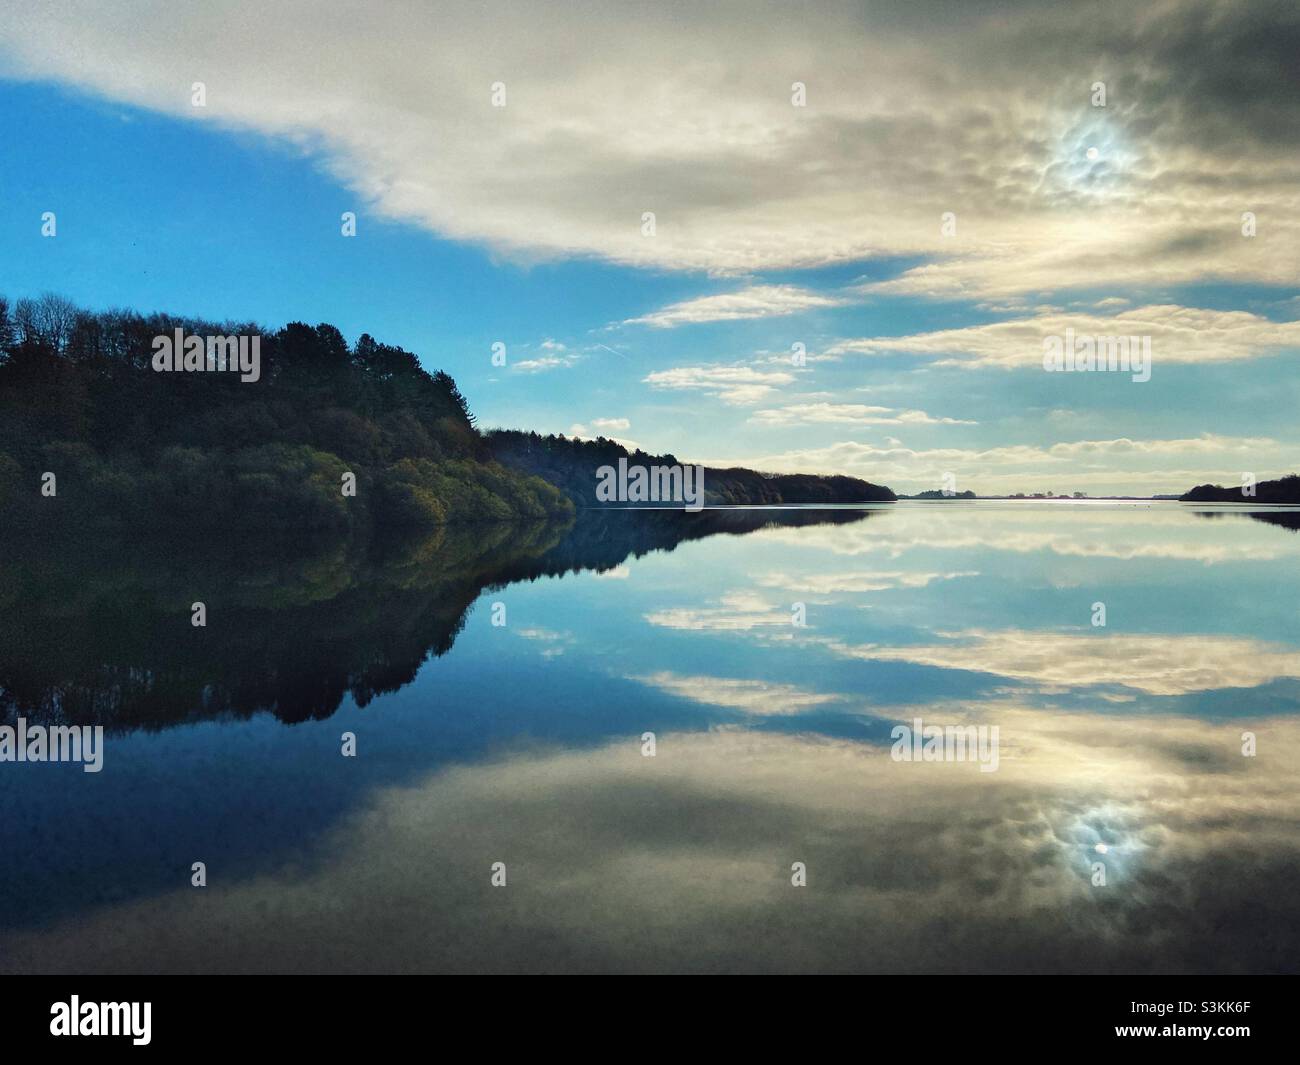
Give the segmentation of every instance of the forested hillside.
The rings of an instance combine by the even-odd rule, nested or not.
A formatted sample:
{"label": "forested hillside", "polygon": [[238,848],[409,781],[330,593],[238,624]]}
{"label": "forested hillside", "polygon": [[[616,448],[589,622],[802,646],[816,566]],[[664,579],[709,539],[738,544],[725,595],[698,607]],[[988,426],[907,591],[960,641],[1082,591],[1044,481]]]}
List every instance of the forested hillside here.
{"label": "forested hillside", "polygon": [[[360,524],[422,528],[451,523],[542,518],[571,513],[571,503],[552,486],[496,464],[451,376],[424,371],[416,355],[363,335],[351,348],[335,326],[292,323],[272,333],[252,323],[216,323],[126,311],[87,313],[55,295],[10,304],[0,297],[0,507],[7,522],[49,520],[61,504],[74,504],[77,515],[111,523],[186,527],[353,528]],[[172,335],[177,328],[191,335],[260,335],[258,380],[244,382],[237,371],[156,372],[152,365],[155,337]],[[346,473],[356,475],[355,496],[343,492]],[[41,492],[51,472],[53,495]]]}
{"label": "forested hillside", "polygon": [[[424,529],[441,525],[543,519],[572,514],[575,506],[595,506],[597,470],[621,459],[646,467],[681,465],[674,456],[632,452],[605,438],[589,441],[517,431],[480,432],[456,383],[444,372],[427,373],[415,354],[363,335],[351,347],[334,325],[294,322],[272,332],[252,323],[205,321],[129,311],[88,312],[53,294],[36,300],[0,301],[0,511],[6,524],[38,526],[75,513],[75,520],[115,526],[180,529]],[[856,478],[766,474],[734,468],[705,470],[705,505],[893,501],[891,490]],[[183,372],[159,372],[156,359],[160,338],[176,338],[177,363],[185,337],[256,337],[257,361],[248,371],[199,356]]]}
{"label": "forested hillside", "polygon": [[[621,457],[638,466],[673,466],[683,464],[674,454],[652,455],[639,450],[632,452],[616,442],[603,437],[590,440],[512,430],[492,430],[485,435],[492,453],[500,462],[521,472],[538,475],[562,489],[577,506],[596,506],[597,470],[604,466],[616,466]],[[854,477],[801,474],[767,474],[744,468],[704,468],[705,505],[832,504],[896,501],[892,490]]]}

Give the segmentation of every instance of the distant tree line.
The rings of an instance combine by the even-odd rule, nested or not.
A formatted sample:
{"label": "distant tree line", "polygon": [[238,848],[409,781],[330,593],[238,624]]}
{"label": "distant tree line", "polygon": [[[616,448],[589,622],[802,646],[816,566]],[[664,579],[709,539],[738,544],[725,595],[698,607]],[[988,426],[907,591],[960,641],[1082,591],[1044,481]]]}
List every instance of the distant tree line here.
{"label": "distant tree line", "polygon": [[1244,486],[1226,487],[1208,484],[1199,485],[1179,497],[1184,502],[1217,502],[1269,504],[1300,504],[1300,475],[1293,474],[1276,480],[1261,481],[1254,485],[1252,494],[1247,495]]}
{"label": "distant tree line", "polygon": [[[670,466],[683,464],[674,454],[651,455],[640,449],[631,450],[608,438],[585,439],[515,430],[490,430],[485,437],[495,459],[521,472],[540,476],[566,493],[578,507],[596,506],[597,470],[603,466],[616,466],[620,458],[626,458],[629,465]],[[705,505],[836,504],[895,501],[896,497],[890,489],[853,477],[804,474],[770,474],[743,468],[704,468]]]}

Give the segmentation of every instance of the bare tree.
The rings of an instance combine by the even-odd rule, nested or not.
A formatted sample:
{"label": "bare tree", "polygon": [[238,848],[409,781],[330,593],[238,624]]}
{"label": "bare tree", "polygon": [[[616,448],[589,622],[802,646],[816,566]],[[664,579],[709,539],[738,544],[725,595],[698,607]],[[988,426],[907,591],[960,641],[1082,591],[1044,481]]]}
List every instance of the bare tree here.
{"label": "bare tree", "polygon": [[24,297],[18,299],[14,306],[13,317],[13,325],[16,331],[16,336],[18,344],[38,343],[39,339],[36,323],[36,302],[29,298]]}
{"label": "bare tree", "polygon": [[0,296],[0,359],[6,357],[12,346],[13,338],[13,325],[9,312],[9,304],[7,298]]}
{"label": "bare tree", "polygon": [[40,332],[57,353],[64,353],[76,323],[79,310],[72,301],[58,294],[47,292],[39,297],[36,302],[37,324]]}
{"label": "bare tree", "polygon": [[19,343],[32,343],[49,348],[58,353],[64,352],[75,325],[78,312],[76,305],[66,298],[54,293],[46,293],[36,299],[22,298],[17,301],[14,308],[13,321],[17,331]]}

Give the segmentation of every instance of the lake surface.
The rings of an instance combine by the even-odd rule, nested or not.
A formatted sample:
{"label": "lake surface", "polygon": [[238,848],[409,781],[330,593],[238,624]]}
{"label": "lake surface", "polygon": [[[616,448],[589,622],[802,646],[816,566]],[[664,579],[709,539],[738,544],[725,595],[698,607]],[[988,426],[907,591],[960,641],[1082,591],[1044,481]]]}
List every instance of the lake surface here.
{"label": "lake surface", "polygon": [[[0,557],[0,717],[106,727],[102,772],[72,764],[0,763],[0,969],[13,972],[566,971],[1160,972],[1295,971],[1300,952],[1300,513],[1146,504],[988,503],[904,503],[861,510],[584,515],[573,528],[494,529],[376,551],[343,544],[155,543],[146,538],[9,545]],[[915,723],[998,728],[997,762],[898,760],[893,729]],[[191,626],[191,602],[205,602],[207,626]],[[196,861],[206,863],[207,887],[190,886]],[[356,735],[356,757],[342,756],[343,733]]]}

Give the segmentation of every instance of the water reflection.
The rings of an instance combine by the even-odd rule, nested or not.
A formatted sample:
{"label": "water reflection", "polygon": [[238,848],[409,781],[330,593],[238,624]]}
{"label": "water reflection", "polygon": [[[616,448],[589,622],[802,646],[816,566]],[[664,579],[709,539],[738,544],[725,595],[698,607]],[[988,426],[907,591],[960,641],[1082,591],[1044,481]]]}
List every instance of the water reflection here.
{"label": "water reflection", "polygon": [[[511,530],[375,549],[335,544],[183,552],[156,545],[41,546],[5,551],[0,666],[5,715],[107,723],[114,732],[100,775],[65,766],[1,765],[0,967],[12,971],[643,971],[1286,971],[1300,954],[1300,907],[1289,888],[1300,868],[1300,621],[1300,543],[1291,524],[1169,505],[1141,508],[895,506],[881,511],[587,515],[572,527]],[[890,729],[914,720],[999,726],[1000,766],[892,761]],[[208,630],[189,632],[189,603],[208,602]],[[209,887],[189,888],[191,861],[208,862]],[[358,758],[340,757],[342,731],[357,734]],[[489,886],[494,861],[507,863],[508,887]],[[791,886],[791,863],[807,863],[808,887]],[[509,606],[507,626],[489,624],[493,601]],[[640,752],[646,730],[658,739],[654,758]]]}
{"label": "water reflection", "polygon": [[[880,749],[851,742],[723,729],[663,735],[656,759],[645,759],[630,739],[587,750],[535,752],[436,773],[405,787],[384,789],[321,842],[317,857],[205,893],[183,888],[11,941],[9,967],[83,971],[555,971],[1134,971],[1284,969],[1294,964],[1299,786],[1286,763],[1296,752],[1295,720],[1260,722],[1258,760],[1242,759],[1235,730],[1182,719],[1133,720],[1101,730],[1084,715],[1053,715],[1007,707],[997,717],[1017,737],[997,774],[981,775],[972,766],[896,764]],[[1107,885],[1092,885],[1098,843],[1106,846]],[[494,861],[506,862],[507,887],[488,886]],[[790,886],[794,861],[807,864],[808,887]]]}
{"label": "water reflection", "polygon": [[[581,570],[610,571],[626,560],[712,535],[737,535],[778,524],[788,527],[865,521],[872,511],[749,511],[684,514],[586,513],[578,523],[492,526],[436,534],[419,540],[359,544],[343,540],[287,541],[281,539],[148,543],[104,540],[12,541],[4,545],[0,605],[0,723],[23,715],[32,722],[99,724],[117,730],[268,712],[287,723],[329,717],[348,695],[359,707],[411,683],[424,660],[449,652],[471,606],[483,590]],[[191,626],[191,604],[198,601],[208,610],[204,628]]]}

